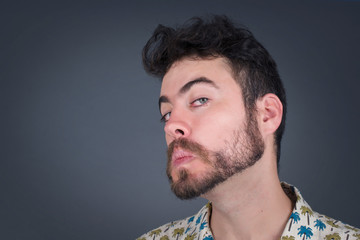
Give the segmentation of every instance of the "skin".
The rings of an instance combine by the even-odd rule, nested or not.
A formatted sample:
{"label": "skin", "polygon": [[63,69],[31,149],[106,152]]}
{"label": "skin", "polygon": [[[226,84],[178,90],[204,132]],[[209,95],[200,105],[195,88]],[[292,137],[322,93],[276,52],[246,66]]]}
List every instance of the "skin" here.
{"label": "skin", "polygon": [[[200,144],[210,151],[223,151],[233,141],[235,132],[246,126],[246,114],[240,87],[235,81],[229,67],[223,58],[205,59],[186,58],[174,63],[164,77],[162,82],[160,102],[160,110],[165,120],[165,136],[168,147],[175,139],[185,138]],[[265,145],[264,153],[257,163],[243,171],[234,175],[201,196],[212,202],[212,212],[210,224],[215,239],[279,239],[292,210],[292,203],[282,190],[277,173],[276,162],[276,153],[274,142],[274,133],[280,124],[282,115],[282,104],[275,94],[267,94],[257,101],[256,118],[258,128]],[[202,161],[200,157],[186,151],[186,158],[174,159],[169,163],[171,167],[170,173],[173,181],[178,181],[181,170],[187,170],[193,180],[203,178],[212,168],[212,164]],[[208,79],[211,83],[201,81],[195,84],[189,83],[203,78]],[[181,153],[182,149],[176,149],[177,153]],[[238,159],[238,161],[246,161],[246,159]]]}

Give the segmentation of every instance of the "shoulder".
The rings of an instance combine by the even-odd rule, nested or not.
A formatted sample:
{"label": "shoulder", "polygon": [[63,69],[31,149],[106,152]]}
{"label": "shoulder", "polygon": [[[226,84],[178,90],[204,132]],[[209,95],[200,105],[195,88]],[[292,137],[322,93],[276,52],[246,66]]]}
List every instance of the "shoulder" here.
{"label": "shoulder", "polygon": [[359,229],[319,213],[313,210],[307,202],[302,197],[299,190],[292,186],[283,183],[283,187],[287,188],[286,195],[293,194],[293,199],[295,199],[295,205],[287,224],[282,235],[281,240],[298,239],[313,239],[336,240],[360,240],[360,231]]}
{"label": "shoulder", "polygon": [[281,240],[299,239],[313,239],[336,240],[360,240],[360,229],[354,227],[334,219],[322,214],[320,214],[314,211],[309,207],[303,206],[299,209],[293,211],[282,235]]}
{"label": "shoulder", "polygon": [[196,237],[212,235],[208,224],[208,222],[211,209],[210,204],[205,205],[198,213],[194,215],[181,220],[174,221],[161,226],[142,235],[136,240],[146,240],[150,239],[169,240],[174,239],[178,240],[183,239],[193,239]]}
{"label": "shoulder", "polygon": [[194,220],[195,216],[195,215],[184,219],[170,222],[150,231],[142,235],[141,237],[137,238],[137,240],[142,240],[153,239],[155,236],[157,240],[158,239],[164,240],[177,239],[177,237],[184,235],[186,233],[189,223],[190,223]]}
{"label": "shoulder", "polygon": [[319,228],[323,223],[323,231],[319,231],[319,233],[322,237],[324,239],[329,240],[333,239],[337,240],[344,239],[351,240],[355,240],[360,239],[360,229],[357,228],[347,224],[343,222],[326,216],[318,213],[315,214],[316,218],[317,217],[314,222],[314,228],[317,228],[317,230],[321,230]]}

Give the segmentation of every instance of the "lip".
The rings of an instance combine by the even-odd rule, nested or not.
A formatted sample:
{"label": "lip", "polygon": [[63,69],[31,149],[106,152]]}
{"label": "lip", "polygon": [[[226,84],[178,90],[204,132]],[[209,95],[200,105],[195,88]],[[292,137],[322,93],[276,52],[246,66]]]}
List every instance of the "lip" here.
{"label": "lip", "polygon": [[191,153],[182,149],[178,148],[174,150],[172,156],[172,162],[174,166],[179,166],[186,163],[191,161],[195,156]]}

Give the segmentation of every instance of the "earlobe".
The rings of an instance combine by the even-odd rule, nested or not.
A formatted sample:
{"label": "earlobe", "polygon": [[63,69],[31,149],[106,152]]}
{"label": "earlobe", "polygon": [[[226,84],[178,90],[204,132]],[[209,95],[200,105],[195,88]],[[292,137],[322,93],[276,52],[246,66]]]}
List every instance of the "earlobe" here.
{"label": "earlobe", "polygon": [[261,128],[265,134],[271,134],[275,132],[280,125],[281,123],[283,111],[283,106],[280,100],[275,94],[270,93],[265,95],[260,99],[259,99],[257,103],[259,118],[259,128],[261,125]]}

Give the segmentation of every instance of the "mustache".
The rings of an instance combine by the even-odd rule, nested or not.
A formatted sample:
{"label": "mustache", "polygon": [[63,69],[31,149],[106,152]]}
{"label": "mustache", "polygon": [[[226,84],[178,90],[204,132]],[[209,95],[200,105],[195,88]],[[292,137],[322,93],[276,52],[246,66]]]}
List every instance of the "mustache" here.
{"label": "mustache", "polygon": [[171,161],[173,152],[175,148],[181,148],[185,150],[189,151],[194,154],[203,159],[208,159],[208,151],[205,147],[198,143],[185,138],[179,138],[170,143],[170,144],[167,151],[167,157],[169,162]]}

